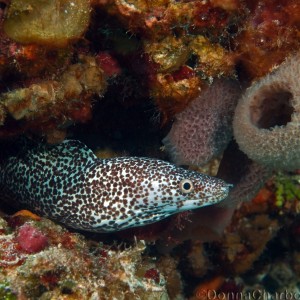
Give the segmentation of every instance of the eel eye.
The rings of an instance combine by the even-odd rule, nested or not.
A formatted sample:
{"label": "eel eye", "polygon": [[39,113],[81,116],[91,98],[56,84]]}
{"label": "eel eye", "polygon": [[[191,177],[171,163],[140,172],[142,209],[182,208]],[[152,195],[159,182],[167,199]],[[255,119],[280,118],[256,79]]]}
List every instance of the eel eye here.
{"label": "eel eye", "polygon": [[193,191],[194,189],[194,187],[192,181],[188,179],[183,179],[180,183],[179,185],[180,187],[181,192],[185,194],[187,194]]}

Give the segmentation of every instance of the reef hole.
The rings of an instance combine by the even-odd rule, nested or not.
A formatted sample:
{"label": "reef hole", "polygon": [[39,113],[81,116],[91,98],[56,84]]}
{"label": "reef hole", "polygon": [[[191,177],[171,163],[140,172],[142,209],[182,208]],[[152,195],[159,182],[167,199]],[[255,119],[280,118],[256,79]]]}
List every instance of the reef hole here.
{"label": "reef hole", "polygon": [[281,89],[273,91],[275,89],[269,90],[267,89],[263,91],[261,89],[254,97],[252,103],[250,107],[250,115],[252,123],[257,127],[261,129],[270,129],[276,126],[284,126],[291,121],[291,116],[294,110],[291,104],[291,100],[293,96],[291,92]]}

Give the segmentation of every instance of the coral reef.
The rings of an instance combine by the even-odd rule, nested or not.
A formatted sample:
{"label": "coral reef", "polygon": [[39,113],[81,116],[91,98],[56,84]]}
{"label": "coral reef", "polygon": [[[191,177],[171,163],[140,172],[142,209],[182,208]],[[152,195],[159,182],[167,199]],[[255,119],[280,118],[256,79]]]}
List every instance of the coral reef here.
{"label": "coral reef", "polygon": [[18,74],[27,78],[34,78],[43,75],[56,73],[58,69],[60,73],[62,71],[70,64],[71,53],[69,48],[57,49],[48,49],[34,44],[24,45],[11,41],[6,36],[1,36],[0,50],[0,78],[5,79],[13,74]]}
{"label": "coral reef", "polygon": [[231,124],[235,107],[240,94],[240,90],[237,83],[233,81],[224,79],[218,79],[213,82],[210,87],[201,92],[200,96],[195,99],[184,111],[177,115],[170,131],[168,135],[164,138],[163,142],[167,151],[171,157],[177,164],[198,165],[202,165],[206,163],[211,159],[221,154],[228,144],[232,137],[232,128]]}
{"label": "coral reef", "polygon": [[154,64],[158,66],[158,72],[161,73],[171,72],[177,70],[187,61],[189,54],[189,50],[184,44],[183,40],[173,37],[167,37],[162,40],[158,42],[149,42],[144,45],[145,54],[146,52],[154,63]]}
{"label": "coral reef", "polygon": [[228,270],[237,274],[243,273],[251,268],[254,261],[258,259],[258,258],[264,250],[266,245],[276,234],[279,228],[277,221],[272,220],[266,215],[256,215],[251,222],[251,226],[246,226],[250,224],[246,218],[240,219],[238,222],[238,229],[234,229],[234,233],[229,231],[233,229],[229,229],[222,242],[223,251],[225,251],[221,254],[225,256],[221,259],[228,263]]}
{"label": "coral reef", "polygon": [[[222,75],[229,76],[234,75],[234,56],[218,44],[212,42],[208,39],[201,35],[196,35],[195,37],[178,39],[172,38],[166,38],[158,42],[149,40],[144,46],[146,53],[151,61],[156,67],[153,74],[149,74],[150,82],[150,96],[154,98],[156,104],[163,115],[169,118],[182,111],[190,102],[194,100],[207,85],[205,81]],[[188,58],[192,58],[197,62],[189,66]]]}
{"label": "coral reef", "polygon": [[[70,233],[46,219],[34,220],[26,216],[19,215],[5,220],[0,217],[1,231],[0,242],[1,246],[0,253],[0,264],[1,268],[0,275],[0,295],[26,299],[40,298],[63,299],[86,299],[91,297],[105,299],[127,299],[126,297],[134,299],[168,299],[164,278],[153,262],[145,260],[142,255],[146,245],[142,242],[137,242],[135,246],[123,250],[110,248],[98,243],[90,244],[78,234]],[[43,247],[36,247],[42,243]],[[29,234],[31,238],[27,239]]]}
{"label": "coral reef", "polygon": [[[206,256],[207,263],[199,266],[198,273],[208,268],[214,272],[206,272],[206,276],[197,277],[199,282],[195,287],[193,295],[190,299],[209,299],[207,296],[207,289],[212,289],[219,295],[232,292],[236,294],[242,293],[253,292],[262,289],[266,292],[273,295],[276,292],[284,292],[287,288],[291,291],[298,291],[297,286],[299,279],[295,273],[295,261],[299,249],[295,244],[293,240],[298,237],[297,229],[299,225],[298,211],[299,202],[295,201],[291,206],[288,200],[287,205],[279,209],[275,203],[274,184],[271,179],[253,201],[243,204],[234,214],[231,224],[226,230],[223,236],[219,241],[207,244],[206,247],[202,247],[202,256]],[[186,268],[183,274],[191,278],[195,277],[197,273],[191,268]],[[189,250],[193,252],[192,246]],[[288,248],[290,252],[285,252]],[[292,252],[295,256],[290,256]],[[187,257],[185,253],[183,257]]]}
{"label": "coral reef", "polygon": [[92,4],[101,6],[110,14],[119,18],[122,22],[130,31],[143,34],[149,39],[159,39],[163,37],[172,35],[172,31],[176,30],[179,34],[183,34],[187,32],[207,33],[211,35],[215,35],[225,33],[226,28],[243,9],[241,4],[236,1],[231,1],[231,5],[225,5],[216,1],[210,1],[204,4],[202,1],[176,2],[168,0],[157,0],[149,2],[146,0],[134,0],[129,3],[115,0],[108,0],[104,1],[94,0]]}
{"label": "coral reef", "polygon": [[[33,84],[26,88],[17,89],[0,95],[0,99],[1,107],[4,112],[4,116],[8,115],[17,120],[26,120],[26,126],[19,130],[25,131],[29,129],[41,131],[45,134],[60,126],[64,126],[69,122],[85,122],[91,118],[91,97],[96,94],[100,95],[106,90],[106,81],[102,69],[97,65],[96,61],[93,57],[85,56],[81,56],[80,63],[69,66],[67,70],[56,80],[48,80]],[[1,122],[5,124],[5,120]],[[5,133],[5,126],[3,132]]]}
{"label": "coral reef", "polygon": [[271,71],[273,67],[283,62],[285,58],[295,51],[294,50],[299,48],[300,44],[299,35],[300,30],[299,19],[300,5],[298,0],[287,1],[275,0],[262,0],[258,1],[245,1],[250,12],[240,33],[234,41],[237,53],[240,53],[238,63],[241,70],[241,76],[250,80],[256,79],[264,76]]}
{"label": "coral reef", "polygon": [[116,16],[133,34],[144,36],[143,43],[144,56],[148,66],[146,71],[149,82],[149,93],[158,107],[164,122],[168,121],[176,114],[182,111],[199,93],[206,84],[206,80],[222,75],[227,76],[234,75],[235,55],[225,47],[215,36],[228,37],[228,28],[232,22],[237,20],[239,15],[244,10],[238,3],[228,6],[213,2],[204,4],[200,1],[189,2],[157,1],[133,1],[129,3],[111,0],[110,1],[94,1],[93,4],[107,11],[109,15]]}
{"label": "coral reef", "polygon": [[[266,185],[253,200],[252,202],[244,203],[240,209],[236,211],[230,226],[227,229],[224,237],[231,245],[227,250],[227,259],[228,259],[233,272],[242,273],[250,269],[253,265],[253,259],[257,259],[261,255],[262,251],[266,251],[264,244],[271,240],[278,233],[279,237],[286,234],[283,232],[278,232],[282,225],[290,226],[291,222],[297,215],[299,202],[296,201],[291,204],[288,199],[285,198],[285,205],[278,207],[276,203],[276,194],[275,196],[276,187],[274,181],[270,180]],[[241,259],[243,263],[236,258],[237,253],[238,251],[242,255]],[[236,232],[241,237],[235,241],[229,241],[229,240],[235,236],[234,240],[236,239]],[[281,218],[283,211],[286,215],[286,218]],[[292,220],[288,215],[288,214],[292,216]],[[245,250],[245,245],[249,249]],[[292,226],[289,228],[293,231]],[[233,249],[237,249],[236,253]],[[237,246],[232,246],[237,243]]]}
{"label": "coral reef", "polygon": [[166,281],[166,286],[170,299],[180,299],[182,296],[183,291],[183,287],[181,277],[179,272],[177,268],[178,264],[178,261],[171,256],[169,255],[165,255],[167,256],[162,256],[157,262],[157,266],[159,270],[161,270],[162,274],[164,274],[164,277]]}
{"label": "coral reef", "polygon": [[300,74],[299,61],[300,63],[300,54],[298,53],[290,58],[285,62],[273,73],[265,77],[250,87],[239,102],[235,112],[233,124],[235,138],[241,150],[247,154],[249,158],[271,168],[279,168],[285,170],[294,170],[300,167],[300,146],[299,131],[300,127],[299,120],[300,106],[298,74]]}
{"label": "coral reef", "polygon": [[[247,292],[264,291],[271,294],[292,291],[299,293],[300,255],[300,230],[299,145],[299,112],[297,84],[299,69],[300,29],[300,0],[179,0],[73,0],[2,0],[0,6],[0,163],[9,143],[13,144],[9,156],[16,150],[16,141],[24,135],[55,144],[69,138],[81,140],[100,157],[139,156],[168,160],[168,153],[178,163],[189,164],[188,169],[208,173],[234,185],[223,204],[180,214],[148,226],[116,234],[80,234],[68,231],[48,220],[24,211],[18,213],[2,201],[8,195],[1,190],[0,233],[0,299],[213,299],[205,294],[208,288],[215,290],[219,299],[232,299],[229,295],[238,295],[239,300]],[[186,128],[178,124],[193,115],[198,114],[199,123]],[[234,113],[239,91],[249,87]],[[230,140],[232,133],[231,122],[235,113],[234,132],[239,146]],[[166,140],[176,148],[176,154],[167,143],[163,152],[161,141],[168,133]],[[272,172],[274,176],[260,189]]]}
{"label": "coral reef", "polygon": [[179,70],[174,72],[174,74],[163,74],[159,73],[152,77],[150,82],[151,86],[150,95],[154,98],[157,105],[159,109],[163,115],[163,121],[168,120],[172,116],[181,111],[197,96],[198,96],[202,86],[201,80],[197,77],[193,69],[192,69],[187,66],[182,66]]}

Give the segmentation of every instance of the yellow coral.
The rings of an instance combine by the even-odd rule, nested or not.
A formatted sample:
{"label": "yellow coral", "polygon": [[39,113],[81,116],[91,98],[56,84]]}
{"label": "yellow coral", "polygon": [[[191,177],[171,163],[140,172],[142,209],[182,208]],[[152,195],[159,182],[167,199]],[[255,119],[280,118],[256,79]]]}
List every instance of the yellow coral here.
{"label": "yellow coral", "polygon": [[232,75],[234,68],[234,61],[233,56],[218,44],[213,44],[206,38],[198,34],[191,42],[189,46],[190,46],[192,52],[198,56],[199,64],[199,70],[205,73],[205,76],[209,76],[214,77],[222,75]]}
{"label": "yellow coral", "polygon": [[145,52],[149,54],[152,60],[159,65],[159,72],[170,72],[176,70],[185,63],[188,58],[188,53],[189,55],[188,49],[184,44],[183,40],[170,36],[169,36],[159,42],[146,42],[144,46]]}

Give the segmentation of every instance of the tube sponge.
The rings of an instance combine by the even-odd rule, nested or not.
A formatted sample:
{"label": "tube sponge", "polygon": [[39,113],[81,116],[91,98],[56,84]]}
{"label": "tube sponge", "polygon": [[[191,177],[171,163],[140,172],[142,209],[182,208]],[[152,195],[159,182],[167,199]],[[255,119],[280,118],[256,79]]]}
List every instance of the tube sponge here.
{"label": "tube sponge", "polygon": [[169,133],[163,140],[166,150],[170,155],[172,160],[178,164],[184,164],[203,165],[215,156],[220,155],[229,142],[232,136],[232,123],[233,113],[238,99],[240,95],[240,89],[238,85],[235,81],[226,79],[217,79],[205,90],[182,112],[176,115],[173,125]]}
{"label": "tube sponge", "polygon": [[277,70],[255,83],[248,89],[238,104],[235,113],[233,124],[235,138],[240,148],[248,157],[257,162],[273,169],[293,170],[300,167],[300,61],[300,52],[282,63]]}

